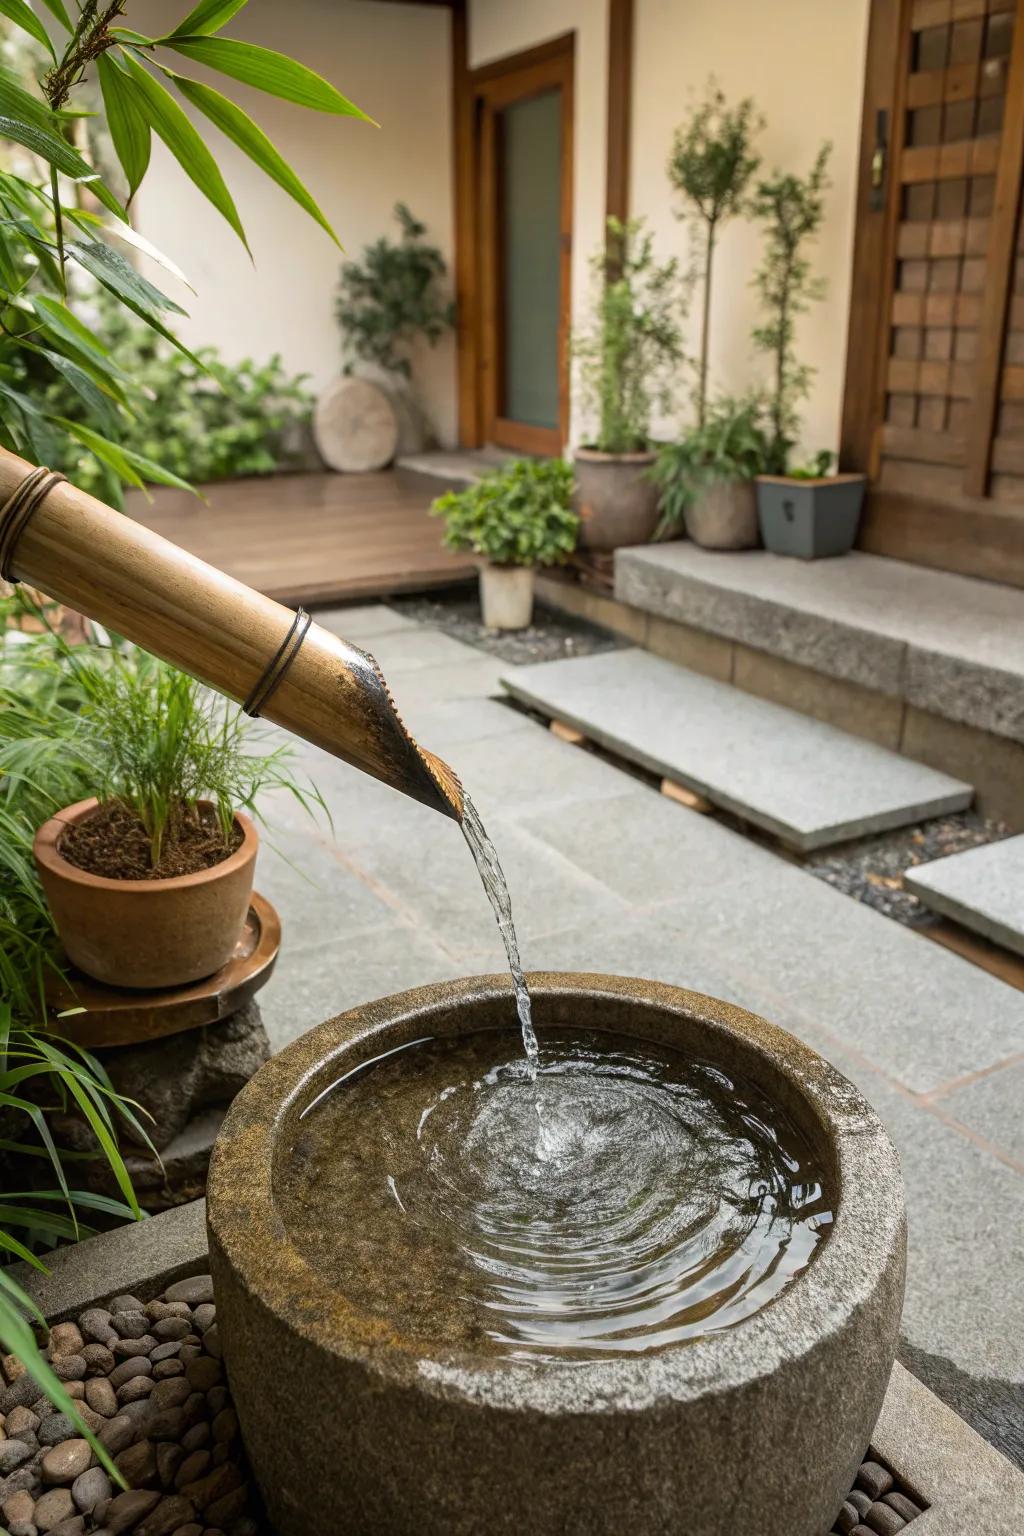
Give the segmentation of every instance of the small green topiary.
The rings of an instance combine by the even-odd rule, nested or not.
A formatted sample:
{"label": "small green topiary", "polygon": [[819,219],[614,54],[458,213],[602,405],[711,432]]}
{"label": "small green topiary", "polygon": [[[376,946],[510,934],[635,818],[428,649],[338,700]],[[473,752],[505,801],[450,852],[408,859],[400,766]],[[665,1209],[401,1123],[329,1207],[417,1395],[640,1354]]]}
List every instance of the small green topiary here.
{"label": "small green topiary", "polygon": [[575,549],[580,519],[571,504],[574,486],[572,465],[561,459],[546,460],[514,459],[463,490],[445,494],[434,502],[431,512],[446,519],[444,542],[451,549],[469,551],[495,564],[524,567],[548,566],[562,563]]}

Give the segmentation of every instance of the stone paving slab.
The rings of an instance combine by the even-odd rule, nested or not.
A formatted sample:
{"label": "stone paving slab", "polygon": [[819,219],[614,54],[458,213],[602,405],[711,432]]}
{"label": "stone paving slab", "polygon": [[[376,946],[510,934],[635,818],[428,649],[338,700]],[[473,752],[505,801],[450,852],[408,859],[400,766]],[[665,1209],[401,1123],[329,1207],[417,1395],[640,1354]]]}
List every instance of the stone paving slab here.
{"label": "stone paving slab", "polygon": [[858,552],[829,561],[802,562],[759,551],[721,553],[701,549],[689,541],[677,541],[616,552],[614,593],[620,601],[797,662],[814,670],[902,698],[924,710],[1024,742],[1024,591]]}
{"label": "stone paving slab", "polygon": [[1024,955],[1024,834],[915,866],[904,873],[904,885],[929,907],[1019,954]]}
{"label": "stone paving slab", "polygon": [[816,720],[684,669],[642,650],[631,649],[513,669],[502,675],[502,684],[515,697],[549,716],[565,720],[602,745],[660,775],[667,776],[706,796],[711,802],[776,835],[793,848],[808,850],[966,807],[974,794],[969,785]]}

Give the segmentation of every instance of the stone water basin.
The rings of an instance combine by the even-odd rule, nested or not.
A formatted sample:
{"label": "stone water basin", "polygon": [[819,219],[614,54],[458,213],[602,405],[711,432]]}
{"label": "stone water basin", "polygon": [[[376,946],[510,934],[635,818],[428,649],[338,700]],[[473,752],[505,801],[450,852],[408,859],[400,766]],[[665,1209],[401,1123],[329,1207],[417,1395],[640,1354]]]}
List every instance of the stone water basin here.
{"label": "stone water basin", "polygon": [[[517,1062],[508,976],[470,978],[369,1003],[312,1030],[263,1067],[233,1103],[215,1150],[207,1193],[219,1330],[245,1442],[278,1536],[335,1536],[338,1532],[462,1536],[486,1532],[717,1536],[748,1529],[762,1536],[817,1536],[829,1529],[867,1447],[892,1367],[903,1295],[905,1222],[896,1152],[859,1092],[814,1052],[764,1020],[717,1000],[648,981],[541,973],[529,978],[543,1065],[535,1085]],[[496,1123],[512,1194],[472,1150],[482,1125]],[[544,1168],[538,1191],[523,1188],[521,1157],[567,1151]],[[583,1060],[598,1077],[600,1116],[585,1106],[588,1083],[572,1076]],[[580,1252],[578,1225],[592,1216],[608,1228]],[[634,1176],[658,1183],[657,1200],[630,1186]],[[603,1132],[595,1155],[586,1138],[599,1121]],[[535,1107],[540,1130],[519,1131]]]}

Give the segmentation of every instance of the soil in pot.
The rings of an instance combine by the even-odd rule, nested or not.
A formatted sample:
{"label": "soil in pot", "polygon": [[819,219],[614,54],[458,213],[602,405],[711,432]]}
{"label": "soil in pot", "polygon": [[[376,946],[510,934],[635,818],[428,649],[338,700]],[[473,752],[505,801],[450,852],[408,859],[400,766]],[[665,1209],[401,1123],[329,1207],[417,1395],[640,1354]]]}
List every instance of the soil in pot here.
{"label": "soil in pot", "polygon": [[106,878],[130,880],[169,879],[211,868],[225,859],[242,843],[242,830],[234,822],[226,844],[218,817],[211,806],[198,806],[194,815],[183,818],[176,824],[173,844],[164,847],[157,865],[152,865],[150,838],[137,814],[119,801],[100,806],[86,819],[67,827],[59,841],[59,852],[67,862],[89,873]]}

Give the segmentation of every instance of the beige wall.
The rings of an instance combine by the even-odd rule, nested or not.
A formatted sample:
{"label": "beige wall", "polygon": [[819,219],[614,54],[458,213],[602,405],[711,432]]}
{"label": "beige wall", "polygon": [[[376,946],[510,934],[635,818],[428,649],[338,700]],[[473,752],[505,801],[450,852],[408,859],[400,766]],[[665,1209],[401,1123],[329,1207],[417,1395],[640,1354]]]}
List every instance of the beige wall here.
{"label": "beige wall", "polygon": [[[833,143],[832,180],[825,224],[813,258],[816,271],[828,279],[828,297],[799,322],[799,357],[817,370],[804,416],[803,445],[807,451],[838,446],[851,270],[856,167],[869,0],[705,0],[636,0],[632,189],[633,211],[650,219],[661,251],[686,255],[685,228],[673,217],[671,192],[664,172],[674,128],[685,113],[691,93],[700,94],[712,72],[731,101],[752,95],[768,122],[759,142],[766,168],[806,172],[822,140]],[[756,228],[744,220],[724,228],[716,261],[710,373],[712,388],[736,393],[766,374],[765,358],[755,355],[748,339],[758,311],[749,283],[762,248]],[[696,349],[696,314],[691,317],[691,347]]]}
{"label": "beige wall", "polygon": [[[586,303],[590,289],[589,258],[602,240],[604,219],[607,76],[607,0],[469,0],[469,60],[471,68],[520,52],[569,32],[575,32],[574,215],[573,224],[572,305],[575,316]],[[570,435],[577,438],[582,427],[574,409]]]}
{"label": "beige wall", "polygon": [[[326,77],[381,124],[378,128],[353,120],[309,112],[206,74],[251,113],[308,185],[350,254],[357,255],[364,243],[396,228],[390,214],[395,201],[406,200],[450,261],[452,246],[449,16],[443,8],[349,0],[252,0],[229,33],[294,55]],[[224,220],[210,207],[157,142],[149,182],[139,194],[137,223],[144,234],[178,262],[198,292],[194,296],[150,263],[146,273],[187,308],[192,318],[179,328],[192,344],[216,343],[230,359],[281,351],[290,369],[309,372],[315,386],[323,386],[340,368],[340,344],[332,307],[341,255],[325,233],[233,146],[208,125],[202,130],[218,157],[250,238],[254,265]],[[418,359],[418,382],[442,441],[453,441],[455,429],[454,348],[450,338]],[[166,24],[167,0],[145,0],[132,8],[132,25],[155,31]]]}

